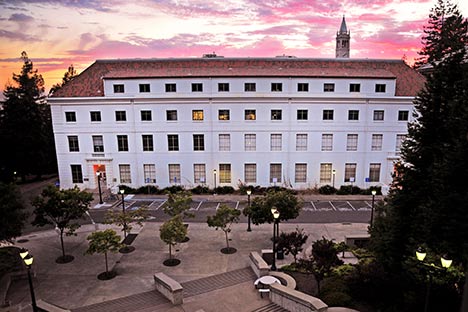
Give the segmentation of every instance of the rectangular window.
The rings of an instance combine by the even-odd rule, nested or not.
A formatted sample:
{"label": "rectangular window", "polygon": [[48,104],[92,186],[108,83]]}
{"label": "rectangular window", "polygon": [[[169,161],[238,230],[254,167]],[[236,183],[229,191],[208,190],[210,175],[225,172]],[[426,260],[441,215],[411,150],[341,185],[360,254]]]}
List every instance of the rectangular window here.
{"label": "rectangular window", "polygon": [[226,109],[221,109],[223,110],[218,110],[218,119],[221,120],[230,120],[230,110]]}
{"label": "rectangular window", "polygon": [[229,92],[229,83],[218,83],[218,92]]}
{"label": "rectangular window", "polygon": [[256,183],[256,174],[257,176],[256,169],[256,164],[244,164],[244,177],[245,183]]}
{"label": "rectangular window", "polygon": [[126,121],[126,111],[115,111],[115,115],[116,121]]}
{"label": "rectangular window", "polygon": [[203,92],[203,84],[201,83],[192,83],[191,88],[192,88],[192,92]]}
{"label": "rectangular window", "polygon": [[230,151],[230,134],[219,134],[219,151]]}
{"label": "rectangular window", "polygon": [[154,164],[145,164],[143,165],[144,169],[144,183],[148,183],[146,184],[152,183],[156,183],[156,168]]}
{"label": "rectangular window", "polygon": [[375,92],[378,93],[385,93],[386,91],[386,84],[376,84],[375,87]]}
{"label": "rectangular window", "polygon": [[296,163],[295,166],[295,183],[305,183],[307,180],[307,164],[305,163]]}
{"label": "rectangular window", "polygon": [[409,117],[409,111],[399,111],[398,114],[398,121],[408,121]]}
{"label": "rectangular window", "polygon": [[282,92],[282,83],[271,83],[271,91],[274,92]]}
{"label": "rectangular window", "polygon": [[192,110],[192,120],[197,121],[203,121],[204,119],[204,114],[203,110]]}
{"label": "rectangular window", "polygon": [[254,83],[245,83],[244,86],[244,91],[247,92],[256,92],[256,84]]}
{"label": "rectangular window", "polygon": [[91,110],[90,115],[91,122],[101,122],[101,112],[99,111],[92,111]]}
{"label": "rectangular window", "polygon": [[142,93],[149,93],[150,91],[150,84],[139,84],[139,92]]}
{"label": "rectangular window", "polygon": [[303,109],[299,109],[298,111],[297,109],[297,120],[308,120],[308,110]]}
{"label": "rectangular window", "polygon": [[65,112],[66,122],[76,122],[76,112]]}
{"label": "rectangular window", "polygon": [[371,163],[369,169],[369,181],[372,182],[379,182],[380,178],[380,172],[381,164],[379,163]]}
{"label": "rectangular window", "polygon": [[306,134],[296,134],[296,151],[307,151],[307,145],[308,135]]}
{"label": "rectangular window", "polygon": [[179,139],[178,135],[168,135],[168,151],[179,151]]}
{"label": "rectangular window", "polygon": [[406,134],[397,134],[396,137],[396,141],[395,150],[397,153],[398,155],[401,151],[401,149],[403,141],[406,139]]}
{"label": "rectangular window", "polygon": [[193,150],[196,151],[204,151],[204,135],[202,134],[194,134],[193,137]]}
{"label": "rectangular window", "polygon": [[122,84],[114,84],[113,87],[114,93],[123,93],[125,92],[124,85]]}
{"label": "rectangular window", "polygon": [[382,150],[382,146],[383,136],[382,134],[372,134],[371,150],[374,151],[380,151]]}
{"label": "rectangular window", "polygon": [[132,183],[131,178],[131,174],[130,165],[128,164],[119,164],[120,183]]}
{"label": "rectangular window", "polygon": [[351,83],[349,86],[349,92],[360,92],[360,84],[355,83]]}
{"label": "rectangular window", "polygon": [[330,183],[332,179],[332,164],[330,163],[321,163],[320,166],[320,183]]}
{"label": "rectangular window", "polygon": [[282,134],[271,134],[270,139],[270,143],[271,151],[281,151],[282,149]]}
{"label": "rectangular window", "polygon": [[249,110],[245,110],[245,120],[256,120],[256,110],[248,109]]}
{"label": "rectangular window", "polygon": [[333,134],[322,134],[322,143],[321,150],[324,151],[332,151],[333,149]]}
{"label": "rectangular window", "polygon": [[205,164],[194,164],[194,183],[206,183],[206,168]]}
{"label": "rectangular window", "polygon": [[280,110],[271,110],[271,120],[282,120],[282,111]]}
{"label": "rectangular window", "polygon": [[347,134],[347,143],[346,150],[349,151],[357,151],[358,145],[358,134]]}
{"label": "rectangular window", "polygon": [[143,151],[153,151],[153,135],[142,135],[142,141]]}
{"label": "rectangular window", "polygon": [[93,149],[95,153],[100,153],[104,152],[103,136],[99,135],[95,136],[92,136],[93,145]]}
{"label": "rectangular window", "polygon": [[219,172],[220,170],[219,181],[221,183],[231,183],[231,164],[219,164]]}
{"label": "rectangular window", "polygon": [[270,183],[281,183],[282,171],[282,164],[270,164]]}
{"label": "rectangular window", "polygon": [[355,182],[356,180],[356,170],[357,164],[355,163],[346,163],[345,165],[345,169],[344,182]]}
{"label": "rectangular window", "polygon": [[297,86],[297,91],[300,92],[308,92],[309,90],[309,84],[307,83],[298,83]]}
{"label": "rectangular window", "polygon": [[177,116],[177,110],[167,110],[166,113],[166,117],[167,121],[176,121],[178,117]]}
{"label": "rectangular window", "polygon": [[359,110],[349,110],[348,113],[348,120],[355,120],[355,121],[359,120]]}
{"label": "rectangular window", "polygon": [[244,137],[244,147],[245,151],[256,151],[256,134],[245,134]]}
{"label": "rectangular window", "polygon": [[142,111],[141,112],[141,121],[151,121],[152,119],[152,111],[150,110],[144,110]]}
{"label": "rectangular window", "polygon": [[383,121],[384,119],[384,111],[382,110],[374,110],[373,113],[373,120],[376,121]]}
{"label": "rectangular window", "polygon": [[334,118],[334,110],[323,110],[323,120],[333,120]]}
{"label": "rectangular window", "polygon": [[169,175],[169,183],[180,183],[181,181],[181,173],[180,164],[170,164],[168,165]]}
{"label": "rectangular window", "polygon": [[83,183],[83,180],[82,169],[81,165],[73,165],[72,163],[71,167],[72,183]]}
{"label": "rectangular window", "polygon": [[324,92],[334,92],[335,90],[335,84],[333,83],[325,83],[323,89]]}
{"label": "rectangular window", "polygon": [[165,84],[165,92],[176,92],[176,84],[174,83],[167,83],[169,84]]}
{"label": "rectangular window", "polygon": [[125,151],[129,151],[128,143],[128,139],[127,135],[117,135],[118,147],[118,151],[120,152]]}
{"label": "rectangular window", "polygon": [[79,152],[79,147],[78,136],[68,136],[69,153],[70,152]]}
{"label": "rectangular window", "polygon": [[153,164],[143,164],[143,174],[145,179],[145,183],[156,183],[156,166]]}

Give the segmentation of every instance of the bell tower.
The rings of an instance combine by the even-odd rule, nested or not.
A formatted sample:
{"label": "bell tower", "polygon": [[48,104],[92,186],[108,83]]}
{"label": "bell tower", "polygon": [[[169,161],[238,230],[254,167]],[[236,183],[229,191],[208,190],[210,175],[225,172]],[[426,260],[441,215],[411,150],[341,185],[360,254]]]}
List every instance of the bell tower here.
{"label": "bell tower", "polygon": [[336,40],[336,58],[349,58],[350,56],[350,33],[347,29],[346,22],[345,23],[345,18],[343,15],[343,17],[340,29],[337,33]]}

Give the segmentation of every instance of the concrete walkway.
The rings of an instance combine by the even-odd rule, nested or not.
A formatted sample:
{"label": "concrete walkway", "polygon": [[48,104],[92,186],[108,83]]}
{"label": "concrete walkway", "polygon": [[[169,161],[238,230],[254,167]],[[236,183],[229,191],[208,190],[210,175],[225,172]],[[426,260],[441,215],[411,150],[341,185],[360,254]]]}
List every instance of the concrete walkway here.
{"label": "concrete walkway", "polygon": [[[134,304],[134,311],[154,311],[154,304],[158,307],[157,311],[197,311],[202,309],[206,312],[214,311],[253,311],[269,304],[268,299],[261,299],[248,277],[244,277],[229,285],[222,284],[200,292],[207,284],[195,287],[192,295],[185,297],[183,306],[175,307],[150,295],[145,297],[145,293],[155,292],[153,274],[157,272],[163,272],[183,284],[220,274],[237,270],[241,271],[249,266],[248,255],[251,251],[258,251],[271,248],[272,225],[253,226],[253,232],[246,232],[246,224],[233,224],[230,244],[239,251],[231,255],[222,254],[219,250],[225,246],[224,233],[213,229],[202,223],[191,223],[188,230],[189,241],[176,246],[175,257],[181,260],[181,264],[174,267],[166,267],[162,263],[168,256],[168,248],[159,238],[160,223],[147,223],[141,228],[132,230],[139,233],[132,245],[137,249],[129,254],[109,254],[109,264],[118,274],[116,278],[106,281],[97,280],[97,275],[105,270],[104,255],[84,255],[87,245],[86,237],[96,229],[94,225],[85,225],[78,230],[78,235],[65,238],[66,252],[76,257],[73,262],[66,264],[56,264],[55,260],[60,254],[59,238],[54,230],[32,233],[19,238],[29,241],[16,245],[29,249],[34,258],[33,268],[35,272],[34,284],[37,298],[65,308],[80,311],[82,307],[127,297],[139,298],[140,306]],[[310,252],[310,244],[323,236],[338,241],[343,241],[346,235],[367,233],[368,224],[290,224],[281,224],[281,231],[292,231],[297,227],[302,228],[309,236],[307,252]],[[1,311],[31,311],[27,279],[12,284],[8,297],[14,305],[0,310]],[[112,226],[98,224],[96,227],[101,230]],[[145,304],[146,300],[156,300],[152,306]],[[292,262],[292,259],[285,259],[283,263]]]}

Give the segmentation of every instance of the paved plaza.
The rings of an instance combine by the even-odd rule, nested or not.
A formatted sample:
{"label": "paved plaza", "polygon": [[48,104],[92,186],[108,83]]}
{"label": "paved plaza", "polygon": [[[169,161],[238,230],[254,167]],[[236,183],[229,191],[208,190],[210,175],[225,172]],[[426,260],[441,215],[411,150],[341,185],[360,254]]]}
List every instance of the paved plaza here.
{"label": "paved plaza", "polygon": [[[266,297],[262,299],[253,285],[254,277],[249,268],[248,254],[252,251],[271,248],[272,224],[266,224],[252,227],[253,232],[247,232],[245,223],[233,224],[230,244],[238,250],[235,254],[227,255],[219,252],[225,245],[224,233],[208,227],[205,223],[190,223],[188,230],[189,241],[175,246],[175,257],[181,260],[181,264],[174,267],[163,266],[163,262],[168,256],[168,248],[159,238],[160,222],[147,222],[144,226],[135,228],[132,232],[139,234],[132,244],[137,250],[128,254],[109,254],[109,266],[118,273],[117,277],[107,281],[99,281],[96,276],[105,270],[104,255],[84,255],[88,245],[86,238],[92,231],[113,227],[108,225],[96,224],[86,224],[79,229],[77,236],[65,237],[66,252],[76,258],[69,264],[56,264],[55,259],[61,254],[58,234],[53,230],[33,232],[18,238],[18,246],[27,248],[34,257],[33,269],[35,273],[34,282],[37,298],[77,312],[92,311],[195,311],[254,311],[268,305],[269,301]],[[309,254],[312,241],[325,237],[343,242],[345,235],[360,235],[367,234],[368,223],[347,223],[305,224],[283,223],[279,226],[281,231],[292,231],[297,227],[302,228],[309,236],[305,252]],[[159,299],[155,290],[153,275],[158,272],[163,272],[184,285],[187,292],[184,296],[184,305],[175,308],[165,298]],[[31,311],[27,280],[20,280],[13,283],[7,296],[13,305],[0,311]],[[287,256],[283,263],[292,262]]]}

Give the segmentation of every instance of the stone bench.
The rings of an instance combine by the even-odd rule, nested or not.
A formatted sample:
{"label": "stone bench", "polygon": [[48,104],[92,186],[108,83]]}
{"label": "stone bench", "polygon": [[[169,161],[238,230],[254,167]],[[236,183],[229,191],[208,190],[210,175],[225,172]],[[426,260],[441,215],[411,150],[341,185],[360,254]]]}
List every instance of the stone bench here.
{"label": "stone bench", "polygon": [[183,287],[178,282],[161,272],[154,274],[154,278],[155,282],[156,290],[169,300],[175,305],[179,305],[183,304]]}
{"label": "stone bench", "polygon": [[249,255],[250,265],[257,277],[261,277],[269,274],[269,267],[265,260],[262,258],[258,252],[251,252]]}
{"label": "stone bench", "polygon": [[270,300],[277,305],[289,311],[302,312],[311,312],[309,311],[326,312],[328,307],[323,301],[315,297],[308,295],[285,286],[281,285],[275,283],[270,286]]}

